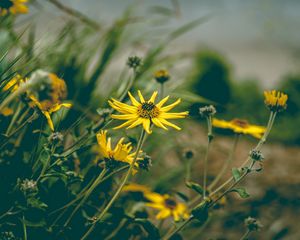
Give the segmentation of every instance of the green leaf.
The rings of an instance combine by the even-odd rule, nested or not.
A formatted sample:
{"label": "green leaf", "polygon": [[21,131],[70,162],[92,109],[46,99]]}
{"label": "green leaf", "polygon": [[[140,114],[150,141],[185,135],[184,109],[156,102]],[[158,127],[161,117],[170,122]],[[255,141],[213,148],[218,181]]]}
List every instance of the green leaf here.
{"label": "green leaf", "polygon": [[187,182],[185,183],[187,187],[195,191],[199,194],[202,195],[203,193],[203,188],[197,183],[189,181],[185,181]]}
{"label": "green leaf", "polygon": [[231,190],[230,192],[234,192],[238,193],[241,198],[248,198],[250,196],[246,190],[245,188],[241,187],[240,188],[236,188]]}
{"label": "green leaf", "polygon": [[236,168],[232,168],[232,175],[235,181],[235,182],[239,180],[241,177],[241,171],[240,170]]}
{"label": "green leaf", "polygon": [[208,211],[210,203],[210,201],[209,200],[205,200],[203,201],[191,210],[193,217],[199,221],[200,221],[201,224],[203,224],[207,221],[209,214],[208,216]]}

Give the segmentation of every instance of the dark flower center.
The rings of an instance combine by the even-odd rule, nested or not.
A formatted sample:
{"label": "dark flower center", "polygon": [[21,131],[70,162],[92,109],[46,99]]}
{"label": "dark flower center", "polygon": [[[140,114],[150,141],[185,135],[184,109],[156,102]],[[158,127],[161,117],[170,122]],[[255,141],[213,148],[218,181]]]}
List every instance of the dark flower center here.
{"label": "dark flower center", "polygon": [[238,119],[233,119],[231,122],[235,125],[242,128],[247,128],[249,125],[247,121],[246,120]]}
{"label": "dark flower center", "polygon": [[138,108],[138,114],[141,118],[145,118],[149,119],[157,117],[159,114],[159,110],[155,105],[154,103],[150,102],[146,102],[142,103]]}
{"label": "dark flower center", "polygon": [[0,0],[0,8],[4,9],[8,9],[14,5],[12,1],[10,0]]}
{"label": "dark flower center", "polygon": [[166,201],[164,202],[166,207],[170,209],[175,209],[177,205],[177,203],[173,198],[169,198],[164,200]]}

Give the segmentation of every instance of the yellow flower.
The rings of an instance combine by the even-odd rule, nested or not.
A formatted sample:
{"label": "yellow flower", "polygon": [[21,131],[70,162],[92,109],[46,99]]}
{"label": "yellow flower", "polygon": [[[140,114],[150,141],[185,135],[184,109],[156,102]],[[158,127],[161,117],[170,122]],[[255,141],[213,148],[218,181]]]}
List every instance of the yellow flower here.
{"label": "yellow flower", "polygon": [[169,72],[166,70],[163,69],[159,70],[154,73],[154,77],[157,82],[162,84],[169,80],[170,78]]}
{"label": "yellow flower", "polygon": [[14,113],[13,109],[12,109],[8,107],[4,107],[0,112],[0,114],[6,117],[12,115]]}
{"label": "yellow flower", "polygon": [[[130,164],[132,163],[135,156],[136,152],[132,152],[133,147],[132,149],[131,143],[123,144],[124,138],[121,138],[116,145],[114,149],[112,149],[111,142],[111,138],[107,138],[107,131],[102,131],[96,135],[98,144],[99,146],[99,151],[101,155],[104,159],[106,161],[117,161],[126,163]],[[139,164],[135,163],[135,168],[137,168]],[[140,160],[143,159],[138,157],[137,160]],[[134,169],[133,173],[135,173],[137,169]]]}
{"label": "yellow flower", "polygon": [[43,88],[41,92],[36,93],[37,97],[34,93],[29,93],[29,97],[32,102],[31,105],[37,106],[45,117],[46,117],[48,124],[51,130],[54,131],[54,126],[51,118],[51,114],[55,112],[60,110],[63,107],[69,108],[73,105],[69,103],[62,103],[63,98],[65,98],[67,93],[66,85],[64,81],[56,76],[55,74],[50,73],[48,76],[50,81],[50,85]]}
{"label": "yellow flower", "polygon": [[266,129],[263,126],[251,125],[245,120],[238,119],[234,119],[230,121],[221,120],[214,118],[213,119],[212,124],[213,126],[218,128],[229,129],[238,134],[247,134],[259,139],[261,138],[264,133]]}
{"label": "yellow flower", "polygon": [[134,183],[131,183],[123,187],[122,191],[125,192],[140,192],[144,194],[149,193],[151,192],[150,188],[146,186]]}
{"label": "yellow flower", "polygon": [[17,75],[10,80],[9,81],[3,88],[2,90],[3,92],[8,91],[14,92],[15,91],[19,88],[20,85],[26,81],[27,81],[26,77],[24,80],[19,74]]}
{"label": "yellow flower", "polygon": [[9,13],[13,14],[17,14],[19,13],[23,14],[28,13],[28,7],[26,6],[26,2],[27,4],[28,0],[0,0],[0,16],[3,16]]}
{"label": "yellow flower", "polygon": [[287,105],[286,103],[288,99],[288,95],[281,92],[279,91],[273,90],[271,91],[265,91],[264,93],[265,99],[265,103],[268,108],[272,111],[274,111],[278,112],[283,110],[286,109]]}
{"label": "yellow flower", "polygon": [[146,206],[160,210],[156,216],[157,219],[163,219],[167,218],[171,216],[173,217],[175,221],[179,221],[181,219],[188,219],[189,217],[189,212],[187,206],[183,203],[179,202],[174,198],[167,194],[162,195],[154,192],[144,193],[144,197],[150,201],[149,203],[146,203]]}
{"label": "yellow flower", "polygon": [[168,130],[166,126],[172,127],[178,130],[182,129],[170,122],[166,119],[177,119],[184,118],[188,115],[188,111],[177,113],[167,113],[173,108],[180,103],[180,99],[169,105],[163,107],[169,98],[168,96],[161,100],[159,103],[155,104],[155,100],[157,96],[158,92],[156,91],[152,94],[151,98],[146,102],[140,91],[137,91],[141,102],[139,102],[128,92],[132,105],[126,104],[113,99],[109,102],[110,106],[122,114],[120,115],[112,114],[112,118],[121,120],[125,120],[126,122],[114,128],[115,129],[126,127],[128,129],[133,128],[139,125],[143,125],[143,127],[148,134],[152,132],[150,128],[152,123],[158,127]]}

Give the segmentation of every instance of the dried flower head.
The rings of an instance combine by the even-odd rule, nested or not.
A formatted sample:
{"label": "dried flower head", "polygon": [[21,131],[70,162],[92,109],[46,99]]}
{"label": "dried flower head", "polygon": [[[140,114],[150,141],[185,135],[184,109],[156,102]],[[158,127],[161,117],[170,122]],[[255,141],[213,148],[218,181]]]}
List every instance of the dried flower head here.
{"label": "dried flower head", "polygon": [[279,91],[273,90],[271,91],[266,91],[264,92],[265,100],[265,104],[271,111],[275,112],[279,112],[285,110],[287,106],[288,95],[281,92]]}
{"label": "dried flower head", "polygon": [[17,13],[23,14],[28,13],[28,7],[26,6],[27,0],[1,0],[0,3],[0,16],[3,16],[10,13],[13,14],[19,14]]}
{"label": "dried flower head", "polygon": [[192,159],[193,158],[195,154],[193,150],[191,149],[185,149],[183,152],[183,157],[186,159]]}
{"label": "dried flower head", "polygon": [[98,107],[97,112],[100,116],[100,117],[105,118],[106,118],[111,114],[111,110],[107,108],[99,108]]}
{"label": "dried flower head", "polygon": [[264,157],[261,151],[259,150],[254,149],[252,150],[251,150],[249,154],[250,158],[254,161],[263,161]]}
{"label": "dried flower head", "polygon": [[50,142],[54,144],[57,144],[63,142],[64,138],[63,134],[59,132],[55,132],[51,133],[51,134],[48,139],[49,141]]}
{"label": "dried flower head", "polygon": [[254,218],[250,217],[249,217],[245,219],[245,224],[249,231],[259,231],[263,226],[260,221]]}
{"label": "dried flower head", "polygon": [[162,69],[160,70],[159,70],[154,73],[154,77],[157,82],[162,84],[169,80],[170,79],[170,75],[168,71],[163,69]]}
{"label": "dried flower head", "polygon": [[150,156],[146,155],[141,160],[137,161],[139,168],[144,170],[149,171],[152,165],[152,160]]}
{"label": "dried flower head", "polygon": [[33,180],[25,179],[19,183],[20,189],[24,194],[34,193],[38,191],[37,182]]}
{"label": "dried flower head", "polygon": [[208,105],[210,106],[206,106],[199,108],[199,114],[203,117],[208,117],[212,116],[211,117],[215,115],[216,114],[216,110],[214,106],[212,105]]}
{"label": "dried flower head", "polygon": [[136,69],[140,66],[142,65],[142,59],[140,57],[136,56],[130,56],[127,61],[127,65],[131,68]]}

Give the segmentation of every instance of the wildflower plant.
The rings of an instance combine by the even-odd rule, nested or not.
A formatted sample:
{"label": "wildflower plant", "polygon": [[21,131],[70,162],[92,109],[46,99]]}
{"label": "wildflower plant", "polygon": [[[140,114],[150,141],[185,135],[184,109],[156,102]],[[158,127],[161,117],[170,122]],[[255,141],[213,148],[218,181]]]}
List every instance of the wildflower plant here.
{"label": "wildflower plant", "polygon": [[[226,211],[227,205],[236,200],[231,198],[232,193],[244,199],[250,196],[247,189],[239,186],[248,175],[260,172],[265,158],[262,147],[268,138],[278,113],[286,110],[288,95],[275,90],[264,92],[265,104],[271,115],[266,126],[251,124],[245,119],[221,120],[217,111],[219,106],[199,96],[197,103],[210,104],[199,109],[199,114],[205,121],[205,128],[206,144],[192,140],[196,128],[203,123],[189,116],[191,93],[181,96],[176,89],[169,88],[169,81],[176,79],[176,68],[172,69],[172,76],[166,68],[155,71],[160,64],[169,66],[168,58],[161,55],[171,41],[201,23],[204,19],[198,19],[173,31],[157,46],[150,48],[142,57],[130,56],[123,64],[123,71],[119,72],[118,59],[114,53],[143,39],[127,40],[123,33],[135,17],[130,9],[109,28],[105,28],[85,15],[57,1],[48,1],[55,7],[72,18],[71,22],[62,27],[62,31],[53,43],[45,43],[46,50],[37,46],[33,27],[29,27],[28,39],[19,34],[15,25],[19,14],[25,14],[38,5],[38,1],[16,0],[0,0],[0,26],[8,35],[13,43],[0,58],[0,171],[4,181],[0,183],[1,202],[0,211],[0,239],[164,239],[172,239],[186,231],[187,240],[194,230],[205,229],[212,216],[218,216],[219,209]],[[225,142],[233,135],[232,146],[225,159],[217,159],[223,165],[214,176],[210,174],[213,158],[214,143],[221,129],[230,133]],[[242,165],[236,165],[236,150],[243,135],[251,135],[257,143],[246,156]],[[253,218],[246,218],[244,239],[262,227],[259,221]],[[121,77],[118,81],[110,81],[110,64]],[[173,158],[183,160],[176,162]],[[166,90],[169,96],[163,95]],[[77,51],[84,47],[85,51]]]}

